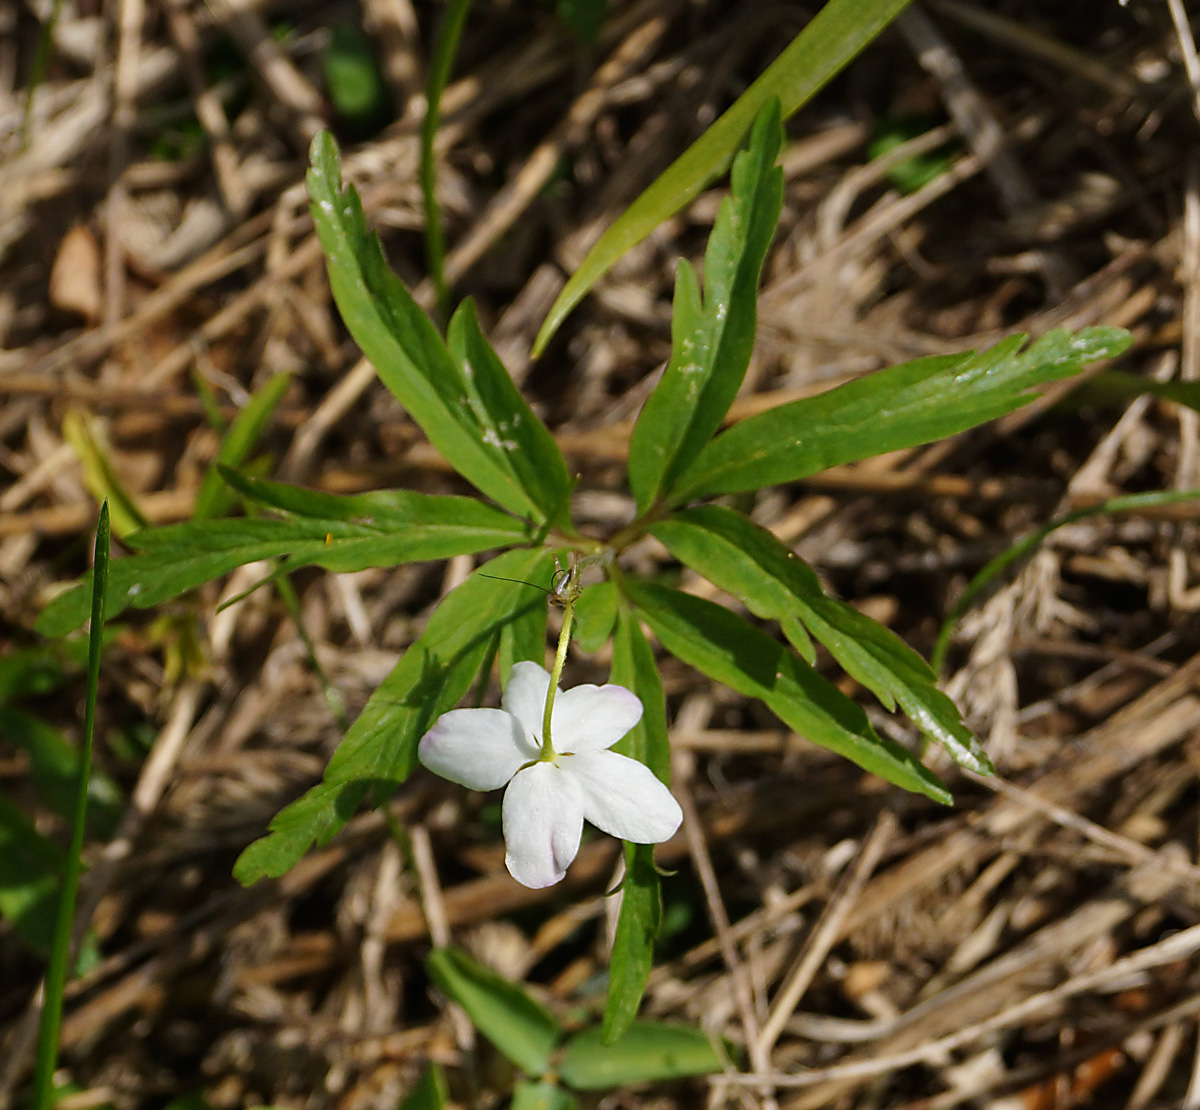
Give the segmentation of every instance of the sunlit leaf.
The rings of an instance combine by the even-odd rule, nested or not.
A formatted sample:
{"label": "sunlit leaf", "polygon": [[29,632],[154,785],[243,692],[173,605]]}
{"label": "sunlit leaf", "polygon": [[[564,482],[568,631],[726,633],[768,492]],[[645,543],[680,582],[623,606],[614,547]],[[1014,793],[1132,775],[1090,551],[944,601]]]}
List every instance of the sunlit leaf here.
{"label": "sunlit leaf", "polygon": [[798,620],[855,679],[874,692],[889,710],[898,705],[926,736],[942,744],[957,761],[979,773],[990,773],[991,764],[978,741],[963,724],[954,703],[937,688],[934,673],[920,656],[888,629],[839,600],[825,594],[814,571],[769,532],[732,510],[713,505],[681,511],[673,518],[653,525],[651,531],[680,560],[741,601],[756,615],[779,621]]}
{"label": "sunlit leaf", "polygon": [[755,340],[757,288],[762,265],[777,224],[782,201],[783,175],[776,162],[783,138],[776,101],[769,102],[756,122],[748,148],[734,160],[731,194],[721,202],[705,255],[703,300],[691,265],[681,259],[677,273],[672,330],[672,356],[659,382],[644,405],[634,429],[630,445],[629,478],[639,509],[643,511],[672,485],[718,429],[742,383]]}
{"label": "sunlit leaf", "polygon": [[682,478],[672,498],[678,504],[695,497],[753,489],[798,480],[835,466],[954,435],[1019,408],[1033,399],[1032,387],[1076,374],[1089,362],[1115,356],[1127,348],[1132,337],[1121,328],[1088,328],[1074,335],[1061,329],[1049,333],[1022,352],[1023,336],[1012,336],[986,351],[923,358],[880,371],[812,397],[786,404],[739,422],[709,443]]}
{"label": "sunlit leaf", "polygon": [[783,645],[721,605],[659,585],[626,579],[621,586],[669,653],[743,695],[762,700],[785,724],[807,739],[849,759],[865,769],[893,783],[949,805],[953,799],[935,775],[899,744],[877,735],[860,708]]}
{"label": "sunlit leaf", "polygon": [[778,97],[785,120],[822,88],[904,8],[909,0],[829,0],[748,90],[625,210],[595,244],[560,293],[542,325],[534,345],[535,356],[541,354],[567,315],[617,260],[722,175],[764,103]]}
{"label": "sunlit leaf", "polygon": [[525,549],[503,553],[475,572],[445,598],[431,616],[420,638],[409,648],[374,693],[342,741],[326,769],[323,781],[274,817],[269,834],[246,848],[235,865],[234,876],[244,884],[281,875],[293,866],[313,843],[326,844],[346,823],[369,794],[379,803],[407,778],[415,762],[417,742],[438,716],[454,707],[472,686],[497,630],[535,606],[545,608],[544,598],[518,581],[497,581],[496,578],[536,580],[550,575],[554,552]]}
{"label": "sunlit leaf", "polygon": [[599,1028],[588,1028],[569,1039],[558,1070],[563,1080],[572,1087],[581,1090],[596,1090],[626,1086],[633,1083],[669,1080],[714,1073],[722,1069],[722,1059],[706,1033],[697,1027],[649,1021],[637,1021],[613,1044],[604,1044]]}
{"label": "sunlit leaf", "polygon": [[553,1015],[519,986],[480,964],[463,951],[453,948],[437,948],[426,959],[426,968],[437,986],[451,999],[461,1005],[477,1029],[509,1060],[528,1075],[536,1077],[543,1075],[548,1068],[550,1055],[562,1037],[562,1029]]}

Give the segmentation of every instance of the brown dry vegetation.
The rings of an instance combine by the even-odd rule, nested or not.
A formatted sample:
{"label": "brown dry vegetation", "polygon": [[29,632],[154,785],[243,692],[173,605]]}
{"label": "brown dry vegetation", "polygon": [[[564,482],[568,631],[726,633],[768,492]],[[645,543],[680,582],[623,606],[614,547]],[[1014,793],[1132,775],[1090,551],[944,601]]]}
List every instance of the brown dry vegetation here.
{"label": "brown dry vegetation", "polygon": [[[950,685],[1002,770],[996,781],[967,779],[933,757],[959,799],[949,812],[885,786],[781,729],[770,716],[664,659],[685,829],[663,848],[669,927],[645,1012],[703,1025],[735,1045],[738,1068],[772,1073],[767,1088],[730,1076],[606,1096],[603,1106],[955,1107],[1199,1107],[1200,915],[1200,632],[1194,509],[1094,520],[1062,530],[971,614],[953,651]],[[365,143],[342,131],[346,162],[397,271],[428,305],[416,171],[422,80],[439,5],[387,0],[266,5],[259,0],[67,2],[48,81],[39,91],[27,150],[18,136],[40,5],[3,0],[0,9],[0,603],[8,643],[22,646],[48,590],[81,572],[97,505],[63,427],[69,412],[91,429],[152,521],[184,519],[216,443],[194,382],[202,379],[228,414],[273,373],[294,377],[267,439],[278,477],[332,490],[460,488],[349,343],[332,304],[302,188],[307,140],[330,119],[319,56],[334,22],[365,19],[398,107],[396,122]],[[559,888],[528,892],[507,877],[489,799],[417,774],[389,807],[412,843],[404,852],[381,813],[365,813],[280,882],[239,889],[230,864],[277,810],[316,780],[339,735],[294,626],[268,590],[214,616],[261,568],[170,608],[176,631],[198,613],[206,662],[172,670],[172,632],[143,613],[124,619],[103,663],[99,761],[128,799],[116,837],[91,843],[84,891],[102,958],[68,993],[62,1067],[81,1092],[69,1105],[155,1106],[196,1091],[212,1106],[392,1107],[428,1059],[446,1064],[460,1105],[501,1106],[506,1080],[498,1060],[431,991],[421,965],[433,936],[458,943],[531,987],[567,1019],[601,1004],[616,846],[595,838]],[[1200,210],[1194,48],[1165,2],[928,0],[789,123],[784,217],[764,275],[758,346],[738,409],[745,413],[917,355],[983,345],[1010,331],[1120,323],[1137,337],[1121,368],[1158,379],[1200,377]],[[582,48],[537,4],[481,0],[472,12],[444,110],[440,190],[457,292],[474,294],[501,353],[584,477],[578,515],[599,531],[628,518],[620,464],[631,420],[668,352],[672,267],[681,254],[697,260],[721,190],[705,195],[624,259],[534,366],[528,346],[554,295],[600,230],[762,70],[815,5],[657,0],[617,2],[596,47]],[[1197,416],[1163,401],[1102,402],[1071,383],[1042,405],[954,441],[758,493],[752,512],[817,568],[828,585],[928,653],[940,619],[970,574],[1024,530],[1100,495],[1200,485]],[[355,713],[470,560],[337,577],[311,572],[296,577],[306,627],[329,679]],[[41,963],[0,923],[0,1104],[17,1105],[28,1086],[30,1014]],[[866,152],[873,129],[886,117],[911,117],[951,144],[951,170],[904,196]],[[34,800],[27,760],[0,737],[0,790],[58,838],[65,826]],[[83,683],[28,707],[76,736]],[[208,138],[175,160],[151,157],[193,109]],[[577,656],[569,682],[605,676],[607,658]],[[241,60],[214,75],[218,50]],[[874,707],[878,727],[906,734]]]}

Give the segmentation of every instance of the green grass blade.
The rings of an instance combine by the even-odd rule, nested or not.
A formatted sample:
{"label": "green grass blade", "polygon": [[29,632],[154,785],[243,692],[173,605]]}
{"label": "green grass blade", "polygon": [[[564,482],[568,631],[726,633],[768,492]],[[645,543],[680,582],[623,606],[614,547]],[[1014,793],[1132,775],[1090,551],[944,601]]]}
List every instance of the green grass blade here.
{"label": "green grass blade", "polygon": [[450,316],[450,297],[444,271],[445,251],[444,236],[436,193],[437,171],[435,148],[436,135],[440,122],[440,103],[449,79],[460,37],[472,0],[451,0],[436,41],[426,89],[427,108],[421,127],[419,176],[425,220],[426,261],[436,297],[438,322],[444,326]]}
{"label": "green grass blade", "polygon": [[592,248],[558,296],[540,330],[534,345],[534,356],[540,355],[569,313],[613,264],[666,219],[680,210],[723,173],[762,106],[772,97],[780,98],[783,118],[787,119],[849,63],[905,7],[909,0],[830,0],[741,97],[623,212]]}
{"label": "green grass blade", "polygon": [[1119,513],[1200,499],[1200,490],[1154,491],[1117,497],[1064,514],[1024,537],[986,564],[971,580],[941,625],[930,663],[935,673],[941,673],[954,629],[973,602],[988,585],[1007,568],[1036,549],[1046,537],[1059,528],[1094,515],[1114,515]]}
{"label": "green grass blade", "polygon": [[92,759],[100,659],[102,650],[106,587],[110,552],[110,522],[108,505],[106,501],[101,507],[96,537],[82,758],[72,840],[66,861],[50,960],[46,974],[34,1080],[33,1110],[49,1110],[54,1100],[53,1077],[57,1060],[66,979],[69,963],[76,897],[82,865],[82,856]]}

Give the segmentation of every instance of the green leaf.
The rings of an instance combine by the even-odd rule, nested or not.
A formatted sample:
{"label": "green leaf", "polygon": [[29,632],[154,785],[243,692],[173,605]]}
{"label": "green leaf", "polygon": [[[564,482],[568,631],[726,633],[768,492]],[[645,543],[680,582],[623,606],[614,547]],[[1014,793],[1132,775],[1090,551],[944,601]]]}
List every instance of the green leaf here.
{"label": "green leaf", "polygon": [[502,688],[506,688],[512,668],[517,662],[530,661],[545,666],[547,625],[547,608],[544,595],[532,586],[527,586],[528,598],[538,598],[539,604],[530,606],[500,629],[497,663]]}
{"label": "green leaf", "polygon": [[664,221],[690,203],[703,189],[721,176],[763,105],[778,97],[785,120],[834,77],[852,59],[906,6],[908,0],[830,0],[747,91],[624,211],[595,244],[557,297],[533,344],[535,357],[541,354],[565,318],[615,262]]}
{"label": "green leaf", "polygon": [[1075,335],[1061,329],[1048,333],[1022,353],[1023,336],[1012,336],[986,351],[924,358],[892,367],[809,398],[782,405],[736,424],[707,445],[680,481],[672,500],[677,504],[695,497],[753,489],[801,479],[839,465],[954,435],[1019,408],[1033,399],[1032,386],[1075,375],[1089,362],[1119,354],[1132,342],[1129,333],[1120,328],[1088,328]]}
{"label": "green leaf", "polygon": [[777,100],[766,104],[754,127],[748,150],[738,155],[733,166],[731,195],[722,200],[705,255],[703,304],[693,270],[685,260],[678,265],[672,331],[672,355],[662,377],[645,404],[632,433],[628,476],[640,511],[644,511],[673,484],[718,429],[742,383],[755,340],[757,287],[765,255],[774,234],[782,203],[783,174],[776,162],[783,140]]}
{"label": "green leaf", "polygon": [[[654,944],[660,929],[662,914],[661,882],[654,862],[653,844],[625,844],[626,875],[622,883],[622,900],[610,962],[609,983],[602,1034],[604,1044],[611,1044],[623,1034],[635,1018],[653,965]],[[665,698],[657,665],[635,614],[622,607],[617,625],[610,681],[633,691],[643,703],[643,715],[637,726],[615,746],[619,752],[647,764],[663,782],[669,785],[669,749]]]}
{"label": "green leaf", "polygon": [[49,839],[41,835],[30,821],[0,793],[0,917],[9,922],[17,934],[35,953],[44,958],[49,954],[61,877],[65,867],[65,853]]}
{"label": "green leaf", "polygon": [[459,367],[473,414],[486,442],[502,450],[512,473],[540,513],[539,519],[559,524],[553,517],[566,509],[571,487],[571,478],[564,458],[553,436],[523,398],[500,359],[480,329],[473,301],[468,298],[458,309],[450,323],[447,344]]}
{"label": "green leaf", "polygon": [[62,422],[62,434],[80,459],[85,484],[97,501],[109,501],[111,510],[112,529],[121,538],[145,526],[147,521],[136,501],[117,472],[112,460],[110,447],[101,422],[84,410],[72,408],[67,411]]}
{"label": "green leaf", "polygon": [[519,986],[480,964],[464,952],[454,947],[435,948],[426,961],[426,969],[437,986],[451,999],[461,1005],[477,1029],[509,1060],[528,1075],[538,1077],[547,1071],[551,1054],[562,1037],[562,1029],[552,1014]]}
{"label": "green leaf", "polygon": [[889,711],[898,706],[926,736],[942,744],[957,762],[981,774],[991,773],[993,767],[978,741],[963,724],[954,703],[937,688],[934,673],[920,656],[888,629],[843,602],[825,594],[814,571],[768,531],[728,508],[712,506],[685,510],[649,529],[679,560],[743,602],[755,615],[778,621],[797,620],[825,647],[853,678],[876,694]]}
{"label": "green leaf", "polygon": [[431,1061],[422,1073],[421,1077],[399,1105],[398,1110],[445,1110],[449,1102],[449,1095],[443,1071],[437,1063]]}
{"label": "green leaf", "polygon": [[[245,564],[268,558],[287,556],[284,572],[312,564],[337,572],[444,558],[512,545],[527,540],[527,527],[509,515],[474,498],[425,495],[408,491],[382,491],[346,497],[243,477],[223,468],[223,477],[242,493],[288,514],[282,519],[241,518],[177,524],[138,532],[127,540],[143,552],[112,564],[107,603],[112,616],[130,605],[140,608],[152,607]],[[55,598],[42,613],[35,627],[45,636],[59,636],[78,626],[85,619],[89,576],[78,587]]]}
{"label": "green leaf", "polygon": [[377,237],[368,233],[359,197],[352,186],[342,189],[337,144],[328,132],[320,132],[313,140],[307,179],[313,217],[326,257],[331,289],[346,326],[375,367],[382,381],[409,411],[434,446],[459,473],[489,497],[515,513],[544,521],[537,507],[517,479],[512,466],[512,452],[491,439],[472,408],[466,383],[436,328],[388,267]]}
{"label": "green leaf", "polygon": [[0,704],[21,698],[42,696],[59,688],[65,680],[62,665],[45,646],[10,651],[0,656]]}
{"label": "green leaf", "polygon": [[795,732],[855,762],[862,768],[904,788],[949,805],[953,798],[939,780],[902,746],[875,734],[862,709],[785,647],[727,609],[715,603],[654,584],[625,579],[621,586],[668,652],[745,696],[758,698]]}
{"label": "green leaf", "polygon": [[557,16],[575,35],[585,45],[594,45],[607,12],[607,0],[557,0],[555,7]]}
{"label": "green leaf", "polygon": [[554,552],[524,549],[503,553],[476,571],[446,597],[431,616],[424,631],[374,693],[330,760],[322,782],[275,816],[268,835],[247,847],[234,866],[234,877],[246,886],[265,877],[278,877],[294,866],[311,844],[325,845],[345,824],[369,792],[379,802],[409,775],[416,759],[416,744],[438,716],[450,709],[466,694],[486,657],[496,630],[535,607],[545,608],[544,598],[519,582],[498,581],[489,576],[533,580],[550,575]]}
{"label": "green leaf", "polygon": [[[13,707],[0,705],[0,739],[25,752],[29,759],[31,777],[41,800],[58,814],[68,817],[75,811],[82,754],[60,731],[36,715]],[[107,837],[114,832],[123,810],[123,799],[119,786],[109,777],[93,769],[88,786],[91,805],[90,824],[98,834]]]}
{"label": "green leaf", "polygon": [[280,373],[274,375],[252,395],[247,403],[237,414],[223,438],[213,464],[205,474],[200,486],[192,515],[194,522],[224,516],[233,507],[234,499],[221,474],[221,467],[236,468],[243,464],[257,445],[290,384],[290,374]]}
{"label": "green leaf", "polygon": [[723,1069],[722,1059],[706,1033],[698,1028],[662,1022],[636,1021],[620,1040],[610,1045],[603,1044],[600,1030],[593,1027],[574,1035],[568,1042],[558,1072],[565,1083],[578,1090],[598,1090],[642,1082],[663,1081],[715,1073]]}
{"label": "green leaf", "polygon": [[611,579],[585,587],[577,600],[573,633],[576,643],[584,652],[594,653],[609,639],[617,617],[617,590]]}
{"label": "green leaf", "polygon": [[554,1083],[548,1082],[535,1082],[526,1080],[517,1083],[514,1088],[509,1110],[577,1110],[580,1104],[577,1098]]}
{"label": "green leaf", "polygon": [[357,24],[344,20],[333,23],[322,60],[326,87],[334,109],[340,119],[359,135],[370,133],[383,125],[391,114],[390,97],[384,76],[370,39]]}

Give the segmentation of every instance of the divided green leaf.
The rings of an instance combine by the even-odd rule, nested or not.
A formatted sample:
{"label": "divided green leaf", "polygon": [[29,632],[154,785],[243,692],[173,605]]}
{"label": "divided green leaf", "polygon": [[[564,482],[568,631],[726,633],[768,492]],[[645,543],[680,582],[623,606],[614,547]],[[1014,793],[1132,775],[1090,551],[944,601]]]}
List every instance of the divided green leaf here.
{"label": "divided green leaf", "polygon": [[962,723],[954,703],[937,688],[935,675],[920,656],[888,629],[843,602],[825,594],[814,571],[771,533],[730,509],[710,506],[688,509],[652,526],[650,530],[680,560],[744,603],[756,615],[784,623],[794,619],[828,650],[850,675],[874,693],[889,711],[898,706],[926,736],[942,744],[956,761],[978,773],[990,773],[993,767],[978,741]]}
{"label": "divided green leaf", "polygon": [[[469,365],[452,355],[434,326],[387,265],[378,238],[367,230],[361,203],[352,185],[342,189],[337,144],[328,132],[320,132],[312,142],[307,180],[313,217],[326,257],[331,289],[347,327],[388,388],[401,401],[443,457],[483,493],[513,512],[544,524],[552,507],[540,500],[557,475],[548,471],[532,489],[526,487],[525,451],[533,443],[544,455],[548,433],[515,389],[501,389],[494,375],[505,372],[494,354],[481,358],[482,337],[470,337],[472,350]],[[481,377],[474,384],[467,380],[472,370]]]}
{"label": "divided green leaf", "polygon": [[720,426],[741,385],[755,343],[757,287],[765,255],[774,234],[782,204],[783,174],[776,162],[783,141],[778,102],[772,100],[759,115],[747,149],[734,160],[731,193],[721,203],[705,255],[703,301],[694,271],[686,260],[681,260],[677,271],[672,329],[672,356],[659,383],[643,407],[630,441],[629,480],[640,511],[644,511],[671,487]]}
{"label": "divided green leaf", "polygon": [[753,489],[798,480],[839,465],[954,435],[1022,407],[1033,399],[1032,387],[1077,374],[1087,363],[1117,355],[1127,348],[1132,338],[1123,329],[1097,327],[1072,334],[1062,329],[1052,331],[1021,352],[1024,336],[1012,336],[984,352],[928,357],[891,367],[817,395],[777,407],[740,422],[710,441],[680,480],[671,498],[676,505],[697,497]]}
{"label": "divided green leaf", "polygon": [[535,607],[545,608],[544,597],[521,582],[548,579],[552,569],[554,551],[522,549],[503,553],[475,572],[445,598],[429,619],[424,631],[379,686],[339,745],[326,769],[323,781],[274,817],[269,834],[247,847],[234,866],[235,879],[247,885],[265,877],[278,877],[293,867],[312,844],[324,845],[344,826],[369,793],[379,803],[407,778],[415,762],[417,742],[438,716],[454,707],[470,688],[498,630]]}
{"label": "divided green leaf", "polygon": [[[107,600],[108,612],[114,616],[128,606],[147,609],[247,563],[286,556],[285,571],[314,564],[336,573],[441,558],[510,546],[527,540],[528,526],[499,509],[470,497],[434,496],[399,489],[346,496],[332,494],[246,477],[222,468],[224,479],[245,496],[285,514],[282,519],[241,518],[190,522],[139,531],[127,540],[142,553],[112,563]],[[75,588],[59,596],[41,613],[36,627],[45,636],[63,635],[86,620],[91,575]]]}
{"label": "divided green leaf", "polygon": [[762,700],[793,731],[895,784],[948,805],[953,799],[938,778],[901,745],[875,734],[862,709],[780,643],[719,604],[656,584],[625,580],[621,586],[665,648],[679,659],[744,695]]}

